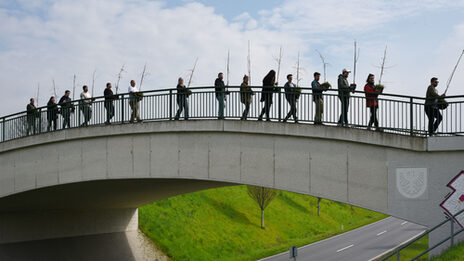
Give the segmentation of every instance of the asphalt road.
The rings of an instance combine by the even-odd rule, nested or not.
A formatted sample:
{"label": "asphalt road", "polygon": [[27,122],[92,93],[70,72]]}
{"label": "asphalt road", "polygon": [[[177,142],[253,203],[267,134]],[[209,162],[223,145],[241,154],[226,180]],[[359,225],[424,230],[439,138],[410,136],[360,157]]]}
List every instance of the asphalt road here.
{"label": "asphalt road", "polygon": [[[377,258],[423,232],[425,227],[399,219],[393,217],[389,217],[382,220],[351,231],[305,246],[298,248],[298,261],[341,261],[365,261]],[[289,251],[263,259],[263,261],[289,261]]]}

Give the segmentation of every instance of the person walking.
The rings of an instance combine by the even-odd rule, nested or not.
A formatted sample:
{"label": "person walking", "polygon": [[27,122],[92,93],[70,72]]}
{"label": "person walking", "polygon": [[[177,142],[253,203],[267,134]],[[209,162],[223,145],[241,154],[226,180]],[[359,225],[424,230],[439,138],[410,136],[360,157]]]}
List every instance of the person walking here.
{"label": "person walking", "polygon": [[249,80],[249,76],[245,75],[244,74],[243,81],[241,84],[240,93],[241,101],[245,106],[245,108],[242,114],[241,120],[247,120],[247,119],[252,101],[252,97],[254,93],[252,89],[248,84]]}
{"label": "person walking", "polygon": [[48,122],[47,131],[51,131],[53,127],[54,132],[55,131],[57,130],[57,126],[58,110],[58,106],[56,103],[55,98],[53,95],[49,100],[47,104],[47,120]]}
{"label": "person walking", "polygon": [[218,72],[218,77],[215,81],[215,94],[219,104],[218,109],[218,119],[224,119],[224,112],[226,96],[224,95],[229,94],[226,92],[225,85],[223,79],[223,74],[221,71],[219,74]]}
{"label": "person walking", "polygon": [[108,82],[104,91],[104,97],[105,101],[104,102],[104,106],[106,110],[106,119],[105,124],[109,125],[111,120],[114,116],[115,114],[114,101],[118,99],[118,96],[114,94],[112,90],[112,86],[110,82]]}
{"label": "person walking", "polygon": [[74,111],[74,107],[72,103],[72,101],[70,97],[70,91],[68,90],[66,90],[64,96],[61,97],[59,101],[59,104],[61,108],[61,114],[63,118],[63,129],[65,129],[67,125],[69,129],[70,127],[71,129],[70,122],[70,116]]}
{"label": "person walking", "polygon": [[128,86],[129,98],[129,103],[132,111],[131,116],[130,123],[133,123],[136,118],[137,122],[143,122],[140,118],[139,112],[140,106],[139,104],[142,97],[138,92],[135,81],[131,79],[130,84],[129,88]]}
{"label": "person walking", "polygon": [[287,77],[287,83],[284,85],[285,97],[290,106],[290,109],[288,113],[284,119],[283,122],[287,122],[287,121],[292,115],[295,122],[296,123],[298,123],[297,112],[297,110],[296,105],[299,98],[299,93],[296,89],[296,85],[292,82],[293,77],[292,74],[288,74]]}
{"label": "person walking", "polygon": [[32,134],[36,134],[36,119],[39,115],[40,118],[40,115],[35,105],[34,106],[35,101],[34,98],[31,98],[29,104],[27,104],[26,109],[27,126],[26,131],[27,135],[29,135],[31,131],[32,128]]}
{"label": "person walking", "polygon": [[311,85],[313,96],[313,101],[315,104],[315,109],[314,124],[318,125],[322,125],[323,113],[323,108],[324,104],[323,99],[323,91],[325,91],[325,89],[321,87],[321,84],[319,83],[320,77],[321,74],[318,72],[314,72],[313,77],[314,75],[314,79],[311,84]]}
{"label": "person walking", "polygon": [[348,78],[349,74],[351,71],[346,69],[342,69],[342,74],[339,75],[338,80],[338,90],[339,94],[338,96],[340,100],[341,104],[341,110],[342,108],[341,114],[339,118],[338,125],[343,126],[347,126],[348,124],[348,116],[350,97],[350,92],[354,90],[353,89],[354,85],[350,85],[347,78]]}
{"label": "person walking", "polygon": [[366,107],[369,108],[370,112],[370,119],[367,128],[369,131],[374,123],[376,130],[376,131],[380,131],[377,114],[378,106],[378,96],[381,92],[381,90],[375,88],[375,77],[373,74],[369,74],[364,89],[366,100]]}
{"label": "person walking", "polygon": [[262,121],[263,119],[264,114],[266,114],[266,121],[270,121],[270,108],[273,102],[273,94],[279,90],[277,86],[278,84],[279,83],[275,82],[276,78],[276,73],[273,69],[264,77],[263,82],[263,84],[261,98],[261,102],[264,102],[264,106],[258,118],[258,121]]}
{"label": "person walking", "polygon": [[431,84],[427,88],[426,96],[425,105],[425,112],[428,118],[428,130],[429,136],[434,135],[439,126],[443,119],[442,115],[439,110],[438,106],[439,98],[445,97],[445,94],[439,95],[436,89],[439,83],[438,78],[434,77],[430,80]]}
{"label": "person walking", "polygon": [[91,107],[93,100],[91,95],[88,91],[88,88],[85,84],[83,87],[83,91],[80,95],[80,100],[81,98],[80,104],[80,108],[82,112],[84,117],[84,121],[82,125],[80,126],[88,126],[88,124],[91,118],[92,114],[92,107]]}
{"label": "person walking", "polygon": [[183,110],[184,112],[184,120],[188,120],[189,114],[189,109],[188,98],[190,94],[190,90],[184,85],[184,81],[182,77],[181,76],[178,80],[177,89],[177,96],[176,98],[178,106],[178,109],[174,119],[178,121]]}

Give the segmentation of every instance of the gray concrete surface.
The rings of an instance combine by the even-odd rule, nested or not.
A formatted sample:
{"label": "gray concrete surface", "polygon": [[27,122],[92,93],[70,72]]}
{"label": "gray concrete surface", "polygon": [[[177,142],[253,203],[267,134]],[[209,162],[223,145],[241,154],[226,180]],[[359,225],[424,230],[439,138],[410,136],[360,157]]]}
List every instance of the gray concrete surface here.
{"label": "gray concrete surface", "polygon": [[[317,261],[321,260],[328,261],[368,261],[373,260],[396,248],[402,244],[416,237],[425,231],[425,227],[392,217],[383,220],[345,233],[328,239],[305,246],[299,247],[297,260],[302,261]],[[261,261],[289,261],[289,253],[285,252],[274,256],[263,259]]]}
{"label": "gray concrete surface", "polygon": [[[430,227],[443,220],[444,216],[439,204],[450,191],[445,185],[464,168],[464,137],[438,137],[431,139],[375,132],[357,129],[303,124],[288,124],[273,122],[200,120],[196,121],[174,121],[102,126],[66,130],[0,143],[0,217],[19,211],[23,216],[36,215],[36,210],[45,211],[95,211],[96,215],[103,209],[134,209],[144,203],[191,191],[235,184],[245,184],[265,186],[334,200],[370,209]],[[0,229],[0,237],[3,243],[29,239],[27,234],[21,240],[3,225]],[[69,227],[63,226],[61,232],[35,234],[34,239],[54,238],[68,235]],[[431,237],[430,243],[436,242],[447,230],[443,229]],[[20,221],[16,221],[17,229],[21,228]],[[123,182],[112,188],[115,181]],[[43,227],[39,221],[34,226]],[[73,204],[66,204],[65,198]],[[89,189],[95,193],[86,193]]]}

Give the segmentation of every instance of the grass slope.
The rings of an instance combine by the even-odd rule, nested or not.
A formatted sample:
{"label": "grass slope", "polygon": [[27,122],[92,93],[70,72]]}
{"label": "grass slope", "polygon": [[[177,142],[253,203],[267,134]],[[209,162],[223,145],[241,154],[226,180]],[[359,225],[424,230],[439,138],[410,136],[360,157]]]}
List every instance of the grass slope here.
{"label": "grass slope", "polygon": [[[407,247],[400,252],[400,261],[408,261],[415,257],[424,251],[428,249],[428,236],[425,236],[420,239]],[[418,259],[416,260],[420,261],[428,261],[428,254],[426,254]],[[387,259],[386,261],[396,261],[398,256],[394,255],[393,256]],[[380,260],[382,259],[377,259]]]}
{"label": "grass slope", "polygon": [[460,261],[464,260],[464,242],[462,242],[445,251],[439,256],[432,258],[433,261]]}
{"label": "grass slope", "polygon": [[265,211],[265,229],[260,229],[260,212],[255,202],[250,199],[244,186],[234,186],[197,192],[174,197],[144,206],[139,209],[139,227],[149,237],[169,256],[175,260],[254,260],[282,252],[287,251],[290,246],[295,245],[301,246],[310,243],[341,233],[342,223],[345,231],[359,227],[386,217],[382,214],[355,207],[327,200],[321,200],[321,216],[317,217],[317,198],[288,192],[281,191]]}

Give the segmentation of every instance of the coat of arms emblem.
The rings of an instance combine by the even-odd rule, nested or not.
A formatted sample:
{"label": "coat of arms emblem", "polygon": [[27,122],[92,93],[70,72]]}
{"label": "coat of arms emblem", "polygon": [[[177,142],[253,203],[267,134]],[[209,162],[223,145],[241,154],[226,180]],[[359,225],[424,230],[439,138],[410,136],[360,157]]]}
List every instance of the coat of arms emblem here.
{"label": "coat of arms emblem", "polygon": [[396,182],[397,188],[400,194],[405,197],[411,199],[415,199],[421,197],[427,189],[427,168],[397,168],[396,171]]}

